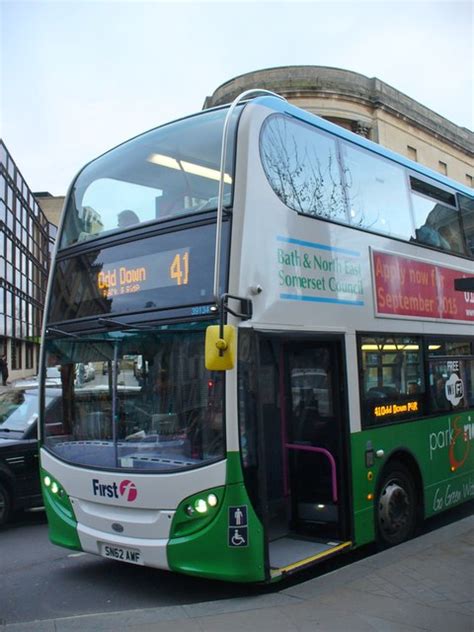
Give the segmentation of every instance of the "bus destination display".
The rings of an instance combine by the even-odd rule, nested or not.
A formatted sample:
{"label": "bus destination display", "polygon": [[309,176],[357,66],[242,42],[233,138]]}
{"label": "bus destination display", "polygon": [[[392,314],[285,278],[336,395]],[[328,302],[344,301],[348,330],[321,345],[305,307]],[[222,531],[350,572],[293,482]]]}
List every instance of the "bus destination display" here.
{"label": "bus destination display", "polygon": [[101,295],[106,298],[111,298],[122,294],[126,294],[172,286],[185,286],[189,284],[190,266],[190,253],[189,248],[181,248],[132,258],[121,261],[104,264],[101,271],[97,275],[97,287]]}
{"label": "bus destination display", "polygon": [[[65,258],[57,264],[53,290],[54,295],[53,308],[48,317],[51,322],[57,322],[66,315],[67,319],[133,312],[148,309],[166,309],[184,305],[201,306],[213,301],[214,250],[215,224],[206,224],[183,230],[155,235],[136,241],[115,244],[99,249],[92,249],[86,253]],[[224,222],[221,268],[225,279],[227,265],[227,249],[229,224]]]}

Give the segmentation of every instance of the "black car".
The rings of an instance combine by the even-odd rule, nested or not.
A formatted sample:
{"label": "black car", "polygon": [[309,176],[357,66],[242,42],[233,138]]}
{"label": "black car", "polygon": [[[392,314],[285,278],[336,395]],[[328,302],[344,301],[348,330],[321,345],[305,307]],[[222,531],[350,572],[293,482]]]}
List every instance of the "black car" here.
{"label": "black car", "polygon": [[[36,387],[31,389],[12,389],[0,395],[0,525],[5,524],[11,516],[13,511],[42,506],[42,501],[40,485],[38,455],[37,426],[39,399],[39,391]],[[46,389],[46,407],[52,407],[60,401],[60,389]]]}

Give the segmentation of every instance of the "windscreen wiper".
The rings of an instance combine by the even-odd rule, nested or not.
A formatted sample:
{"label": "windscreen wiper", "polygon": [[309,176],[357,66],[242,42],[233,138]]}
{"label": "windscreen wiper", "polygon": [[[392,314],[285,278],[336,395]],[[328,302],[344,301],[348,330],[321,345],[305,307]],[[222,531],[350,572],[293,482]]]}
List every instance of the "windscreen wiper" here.
{"label": "windscreen wiper", "polygon": [[70,337],[76,338],[80,338],[80,336],[74,333],[66,331],[62,329],[53,327],[47,327],[46,329],[46,333],[49,333],[58,334]]}
{"label": "windscreen wiper", "polygon": [[127,329],[140,330],[150,331],[154,328],[147,325],[133,325],[119,320],[115,320],[107,318],[99,317],[98,319],[98,323]]}

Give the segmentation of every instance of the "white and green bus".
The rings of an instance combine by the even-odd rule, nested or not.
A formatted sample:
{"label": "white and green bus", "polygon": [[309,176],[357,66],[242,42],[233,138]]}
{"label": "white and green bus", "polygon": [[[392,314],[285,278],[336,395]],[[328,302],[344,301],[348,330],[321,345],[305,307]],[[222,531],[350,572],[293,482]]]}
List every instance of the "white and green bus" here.
{"label": "white and green bus", "polygon": [[60,368],[62,395],[55,405],[41,410],[40,439],[41,478],[52,543],[131,563],[235,582],[268,582],[374,540],[388,547],[411,537],[422,519],[474,498],[474,290],[456,291],[455,283],[468,284],[474,273],[474,198],[471,190],[261,90],[227,106],[198,113],[140,135],[92,161],[77,175],[67,195],[49,283],[41,366]]}

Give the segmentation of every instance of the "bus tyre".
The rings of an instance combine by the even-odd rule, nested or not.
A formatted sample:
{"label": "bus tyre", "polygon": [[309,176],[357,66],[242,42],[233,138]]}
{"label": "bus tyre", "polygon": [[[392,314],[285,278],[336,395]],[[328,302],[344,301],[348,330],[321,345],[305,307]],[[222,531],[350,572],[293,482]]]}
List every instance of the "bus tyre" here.
{"label": "bus tyre", "polygon": [[415,532],[417,512],[416,505],[417,496],[412,476],[408,469],[400,462],[393,462],[388,465],[383,472],[378,489],[375,512],[377,543],[383,547],[393,546],[411,538]]}
{"label": "bus tyre", "polygon": [[1,526],[7,523],[9,519],[11,511],[11,501],[9,493],[5,486],[0,482],[0,526]]}

